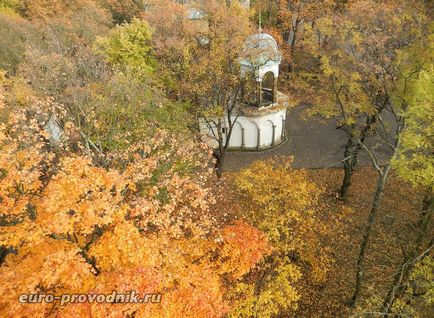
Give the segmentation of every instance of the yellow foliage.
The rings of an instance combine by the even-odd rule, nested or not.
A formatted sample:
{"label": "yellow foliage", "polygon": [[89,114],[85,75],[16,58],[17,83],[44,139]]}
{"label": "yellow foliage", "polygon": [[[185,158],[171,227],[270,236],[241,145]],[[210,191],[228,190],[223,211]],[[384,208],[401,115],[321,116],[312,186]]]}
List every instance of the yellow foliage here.
{"label": "yellow foliage", "polygon": [[[302,273],[310,276],[313,281],[322,282],[326,279],[326,274],[330,266],[331,259],[320,245],[321,233],[325,230],[315,215],[319,196],[321,191],[311,182],[307,180],[306,171],[290,169],[291,160],[282,163],[274,160],[255,162],[248,168],[240,172],[235,182],[241,196],[244,215],[252,224],[264,232],[273,247],[272,253],[260,262],[254,284],[243,282],[233,291],[236,298],[242,299],[231,315],[235,317],[273,317],[279,314],[287,313],[297,308],[297,302],[300,296],[297,290],[297,282],[301,277]],[[308,264],[308,268],[303,268],[302,263]]]}

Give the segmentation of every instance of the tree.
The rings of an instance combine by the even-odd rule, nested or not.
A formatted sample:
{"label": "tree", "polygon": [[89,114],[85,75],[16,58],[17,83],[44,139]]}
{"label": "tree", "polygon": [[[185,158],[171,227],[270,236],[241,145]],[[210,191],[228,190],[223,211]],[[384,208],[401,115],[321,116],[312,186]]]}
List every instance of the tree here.
{"label": "tree", "polygon": [[[184,134],[191,121],[185,110],[185,105],[167,102],[164,95],[156,86],[152,71],[155,66],[149,46],[145,46],[142,42],[150,38],[151,34],[147,23],[136,19],[132,23],[118,26],[108,35],[107,21],[104,11],[92,11],[93,6],[69,13],[65,20],[51,18],[46,21],[47,26],[40,27],[39,41],[31,42],[28,46],[24,60],[19,67],[16,81],[20,83],[20,90],[30,89],[35,96],[51,96],[64,110],[57,118],[58,124],[62,130],[67,122],[72,122],[79,130],[79,135],[84,141],[87,152],[97,157],[100,164],[107,164],[106,152],[126,147],[136,141],[144,139],[146,135],[153,133],[155,129],[162,128]],[[90,30],[83,30],[82,20],[89,21],[85,24]]]}
{"label": "tree", "polygon": [[[210,184],[211,170],[207,168],[210,158],[210,151],[204,144],[195,142],[184,133],[188,120],[179,103],[169,103],[154,85],[155,81],[130,70],[149,71],[150,49],[139,46],[133,33],[139,31],[144,41],[150,36],[146,23],[138,20],[117,27],[108,36],[105,12],[92,5],[81,9],[74,6],[79,2],[57,2],[52,4],[55,12],[64,11],[63,17],[54,17],[47,10],[48,2],[37,1],[27,4],[32,21],[43,35],[41,43],[27,43],[24,61],[19,65],[16,77],[8,79],[1,72],[0,111],[0,275],[10,283],[2,285],[0,311],[2,316],[45,316],[55,315],[65,317],[113,315],[123,317],[161,317],[180,315],[184,317],[221,317],[236,304],[226,298],[227,290],[249,272],[270,249],[262,232],[242,221],[225,224],[216,221],[210,210],[215,202]],[[136,304],[101,304],[93,302],[63,305],[48,302],[29,306],[16,302],[19,294],[109,293],[114,290],[125,292],[132,291],[163,294],[163,301],[157,306],[140,306]],[[56,143],[51,142],[47,126],[53,116],[60,122],[62,133]],[[99,42],[108,61],[93,52],[91,46],[97,35],[107,36]],[[94,28],[83,28],[82,21],[96,24]],[[95,12],[99,12],[96,18],[88,20]]]}
{"label": "tree", "polygon": [[334,0],[258,0],[251,3],[258,16],[256,22],[259,18],[266,29],[270,32],[281,42],[281,48],[286,66],[282,73],[293,82],[293,76],[298,72],[309,69],[315,65],[311,65],[313,61],[311,54],[313,54],[306,43],[310,41],[309,37],[312,36],[310,30],[316,29],[316,23],[318,19],[331,16],[333,14],[337,13],[339,5]]}
{"label": "tree", "polygon": [[127,148],[135,143],[140,141],[162,129],[184,136],[188,139],[192,138],[188,128],[192,120],[183,104],[169,101],[162,92],[155,89],[153,80],[139,77],[137,73],[133,73],[126,71],[116,71],[105,81],[98,81],[79,91],[78,93],[87,94],[84,105],[71,109],[70,115],[65,119],[74,120],[75,124],[81,127],[81,131],[87,136],[88,142],[93,141],[103,153]]}
{"label": "tree", "polygon": [[0,68],[7,71],[14,75],[19,65],[22,61],[25,53],[25,45],[28,38],[34,35],[34,30],[30,23],[21,17],[15,14],[8,14],[8,12],[3,13],[0,9],[0,27],[3,31],[2,40],[0,43]]}
{"label": "tree", "polygon": [[117,26],[111,31],[109,36],[97,39],[96,43],[98,51],[102,53],[110,63],[126,68],[128,72],[135,72],[137,77],[144,77],[149,75],[154,70],[155,64],[151,52],[150,39],[151,41],[151,31],[149,26],[146,21],[135,18],[130,23],[126,23]]}
{"label": "tree", "polygon": [[297,303],[301,296],[297,284],[302,276],[306,275],[316,282],[324,282],[331,263],[331,259],[321,243],[321,237],[328,231],[321,224],[315,214],[320,192],[316,185],[307,180],[306,172],[302,170],[294,170],[290,168],[291,162],[269,161],[256,162],[248,168],[240,172],[235,181],[242,201],[243,216],[256,227],[265,233],[273,249],[271,254],[265,257],[256,271],[254,280],[246,279],[234,289],[234,297],[243,299],[240,305],[232,312],[231,317],[272,317],[283,314],[287,315],[297,307]]}
{"label": "tree", "polygon": [[[41,316],[58,315],[64,317],[116,315],[122,317],[137,315],[143,317],[164,317],[168,315],[221,317],[233,306],[224,297],[225,289],[251,270],[268,250],[268,244],[261,232],[241,221],[219,228],[207,212],[213,203],[212,193],[204,185],[209,182],[201,158],[206,159],[208,154],[192,145],[178,148],[176,141],[163,134],[136,144],[123,151],[111,153],[111,167],[104,168],[93,165],[89,157],[67,151],[57,152],[50,145],[43,130],[46,112],[40,107],[48,106],[44,102],[33,104],[33,109],[18,109],[11,105],[4,105],[2,91],[0,107],[13,109],[0,125],[0,169],[1,173],[0,200],[1,212],[0,245],[8,251],[3,253],[0,273],[7,283],[3,284],[0,293],[2,297],[0,308],[2,315]],[[85,293],[93,295],[114,291],[125,293],[131,291],[164,294],[161,304],[151,306],[129,303],[118,304],[90,302],[82,304],[71,303],[62,305],[58,303],[20,304],[17,300],[20,294],[44,294]],[[70,143],[65,131],[63,143]],[[69,131],[78,129],[70,125]]]}
{"label": "tree", "polygon": [[336,14],[333,18],[327,16],[317,20],[314,28],[306,28],[306,45],[310,47],[310,51],[319,57],[322,73],[310,72],[301,76],[306,78],[307,82],[316,87],[318,93],[309,112],[338,119],[338,128],[343,130],[347,136],[343,162],[345,174],[340,191],[341,198],[346,200],[351,183],[351,176],[358,163],[361,146],[358,140],[364,143],[376,137],[373,127],[390,102],[390,93],[388,89],[392,80],[388,73],[393,71],[397,50],[410,45],[424,32],[424,16],[422,11],[415,11],[399,1],[389,1],[381,4],[371,1],[356,1],[348,5],[340,14]]}
{"label": "tree", "polygon": [[[412,51],[416,50],[421,54],[409,56],[405,54],[398,53],[394,63],[390,65],[384,62],[379,64],[381,67],[384,80],[383,85],[385,93],[390,97],[390,103],[386,108],[395,118],[396,124],[390,127],[384,122],[383,117],[378,116],[378,123],[374,126],[375,130],[376,142],[369,144],[365,141],[359,139],[358,143],[367,153],[379,175],[372,205],[367,224],[363,234],[363,237],[357,261],[356,284],[354,293],[352,299],[352,305],[356,304],[361,292],[362,285],[364,280],[364,263],[372,230],[379,212],[385,185],[392,167],[392,163],[397,159],[402,147],[402,136],[405,131],[407,123],[406,113],[409,109],[410,102],[408,98],[409,90],[412,84],[418,77],[426,61],[426,57],[423,53],[427,45],[427,38],[424,33],[425,30],[420,30],[418,41],[407,48]],[[390,158],[384,163],[381,162],[381,158],[375,150],[381,145],[385,145],[390,148],[391,153]],[[386,59],[381,56],[380,61]]]}
{"label": "tree", "polygon": [[[288,49],[288,71],[292,72],[294,68],[294,64],[300,64],[300,60],[302,60],[310,53],[303,49],[303,41],[305,37],[309,36],[305,31],[316,27],[316,23],[319,18],[330,16],[334,3],[333,1],[325,0],[308,1],[300,0],[295,1],[291,0],[285,0],[281,1],[278,1],[278,15],[276,27],[282,35]],[[298,56],[295,55],[299,52]]]}
{"label": "tree", "polygon": [[33,20],[39,21],[43,21],[63,14],[69,14],[83,7],[88,7],[95,6],[92,1],[86,0],[74,0],[70,1],[62,0],[23,0],[24,5],[23,14]]}
{"label": "tree", "polygon": [[192,105],[191,112],[196,116],[197,120],[202,119],[209,128],[216,131],[214,138],[217,146],[214,151],[217,175],[221,175],[226,152],[235,121],[236,107],[241,91],[243,80],[240,75],[239,57],[249,30],[248,12],[236,2],[227,7],[224,1],[206,1],[192,7],[193,12],[199,12],[200,19],[194,21],[187,19],[188,15],[185,6],[172,3],[155,4],[150,11],[148,19],[155,30],[154,40],[156,51],[156,56],[161,66],[160,71],[169,91],[169,96],[188,102]]}
{"label": "tree", "polygon": [[0,12],[7,13],[21,13],[24,8],[24,4],[22,0],[1,0],[0,3]]}
{"label": "tree", "polygon": [[[104,10],[90,2],[86,1],[77,7],[65,7],[63,13],[53,17],[49,15],[44,18],[42,23],[38,18],[31,20],[36,32],[32,36],[27,38],[25,44],[26,49],[24,57],[17,69],[16,76],[16,81],[21,83],[21,88],[25,87],[35,95],[43,99],[49,97],[64,108],[69,117],[66,121],[71,121],[80,126],[80,118],[83,114],[79,110],[87,109],[84,105],[90,89],[95,82],[107,80],[110,75],[110,69],[103,60],[92,51],[91,47],[97,35],[105,34],[109,29],[110,22]],[[37,1],[32,5],[38,5]]]}
{"label": "tree", "polygon": [[[434,145],[433,132],[434,128],[433,124],[434,120],[433,115],[434,96],[432,90],[434,79],[434,65],[431,57],[427,56],[422,69],[415,80],[405,83],[407,87],[402,97],[408,104],[408,108],[404,114],[406,122],[406,127],[401,136],[402,143],[398,154],[392,163],[402,179],[412,183],[417,188],[422,188],[424,195],[422,206],[416,227],[417,231],[412,250],[405,257],[384,300],[381,311],[387,314],[391,313],[397,300],[405,294],[405,284],[424,250],[429,249],[433,239],[430,232],[434,210],[434,158],[433,153]],[[431,33],[427,47],[409,49],[403,53],[402,59],[416,59],[424,56],[423,51],[432,51],[434,42]]]}
{"label": "tree", "polygon": [[106,8],[111,12],[113,20],[115,24],[121,24],[131,22],[135,18],[139,18],[141,14],[143,14],[146,5],[146,1],[138,0],[129,0],[125,1],[113,0],[99,0],[102,6]]}

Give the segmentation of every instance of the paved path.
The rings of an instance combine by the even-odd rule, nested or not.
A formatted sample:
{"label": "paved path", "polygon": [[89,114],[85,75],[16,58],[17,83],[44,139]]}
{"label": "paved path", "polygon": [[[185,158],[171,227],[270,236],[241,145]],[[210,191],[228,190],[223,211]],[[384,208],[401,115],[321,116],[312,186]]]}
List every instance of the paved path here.
{"label": "paved path", "polygon": [[[333,120],[328,120],[317,118],[310,118],[306,120],[304,113],[306,106],[302,105],[288,111],[286,121],[287,140],[282,144],[276,148],[259,152],[228,152],[226,157],[224,170],[229,171],[237,171],[248,166],[253,162],[257,160],[262,160],[276,156],[294,156],[293,168],[314,168],[337,167],[342,166],[343,153],[346,140],[345,133],[340,129],[336,129],[336,122]],[[360,160],[360,165],[369,165],[370,161],[365,153],[361,151]]]}

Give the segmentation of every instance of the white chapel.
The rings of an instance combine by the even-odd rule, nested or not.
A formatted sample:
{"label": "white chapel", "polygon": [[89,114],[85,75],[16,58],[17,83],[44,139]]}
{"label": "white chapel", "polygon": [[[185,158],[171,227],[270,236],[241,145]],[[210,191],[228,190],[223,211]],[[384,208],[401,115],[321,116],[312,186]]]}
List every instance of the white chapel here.
{"label": "white chapel", "polygon": [[[277,85],[281,58],[276,41],[271,35],[260,32],[245,39],[243,53],[239,60],[241,78],[254,79],[254,83],[243,89],[241,96],[237,102],[237,106],[231,115],[231,121],[233,125],[229,141],[229,148],[243,150],[261,150],[277,146],[285,140],[285,132],[286,110],[289,101],[287,96],[277,90]],[[217,135],[215,128],[202,124],[202,129],[210,146],[217,146],[216,142],[213,137]],[[223,126],[228,126],[222,130],[224,135],[229,131],[229,123],[225,118]]]}

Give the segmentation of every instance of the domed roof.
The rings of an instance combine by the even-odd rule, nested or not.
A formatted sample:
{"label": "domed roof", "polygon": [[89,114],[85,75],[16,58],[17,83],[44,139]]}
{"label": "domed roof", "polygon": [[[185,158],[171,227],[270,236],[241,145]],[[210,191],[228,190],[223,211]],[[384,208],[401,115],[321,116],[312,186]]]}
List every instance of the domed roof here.
{"label": "domed roof", "polygon": [[274,38],[270,35],[265,33],[260,33],[249,36],[244,43],[242,55],[240,63],[245,65],[254,66],[259,66],[264,65],[272,61],[280,63],[281,59],[281,56],[278,49],[277,43]]}

